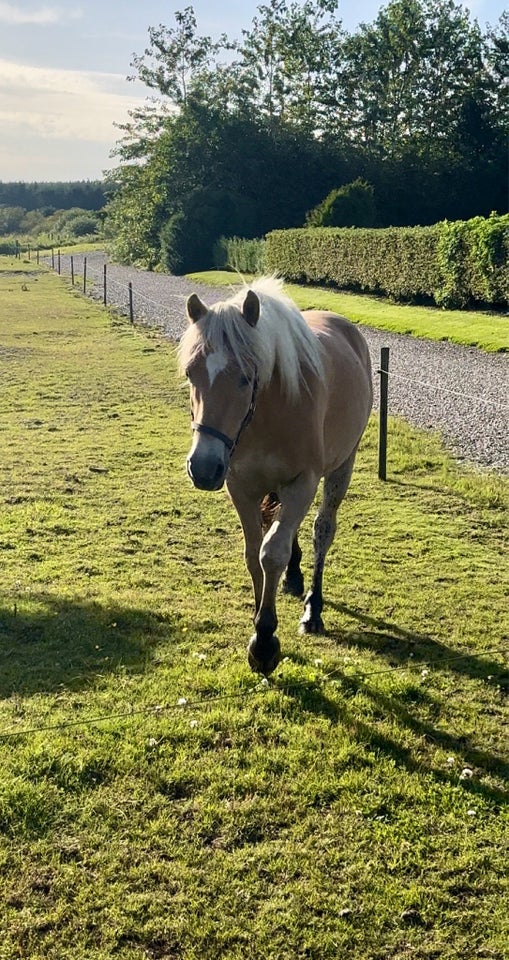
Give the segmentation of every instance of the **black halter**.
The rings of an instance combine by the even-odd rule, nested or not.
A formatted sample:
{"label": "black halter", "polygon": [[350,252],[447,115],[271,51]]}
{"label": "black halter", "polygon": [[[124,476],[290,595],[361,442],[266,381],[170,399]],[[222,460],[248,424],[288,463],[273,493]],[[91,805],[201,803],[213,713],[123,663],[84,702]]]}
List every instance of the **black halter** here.
{"label": "black halter", "polygon": [[211,427],[196,421],[192,421],[192,430],[196,432],[203,433],[211,436],[222,441],[231,454],[232,454],[244,429],[251,421],[255,411],[258,386],[258,378],[256,375],[253,382],[253,387],[251,401],[247,412],[240,426],[236,436],[233,440],[222,432],[213,427]]}

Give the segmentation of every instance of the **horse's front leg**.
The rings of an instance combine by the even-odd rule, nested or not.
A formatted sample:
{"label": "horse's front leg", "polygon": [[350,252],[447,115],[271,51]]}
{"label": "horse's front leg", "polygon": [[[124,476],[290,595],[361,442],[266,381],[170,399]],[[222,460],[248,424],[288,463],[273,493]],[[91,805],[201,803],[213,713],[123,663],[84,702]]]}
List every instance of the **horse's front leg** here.
{"label": "horse's front leg", "polygon": [[260,562],[260,550],[263,536],[262,531],[262,520],[260,510],[260,503],[258,499],[249,497],[233,483],[228,483],[228,491],[238,514],[243,530],[245,545],[244,555],[247,568],[252,578],[255,603],[255,615],[259,608],[261,600],[263,583],[263,574]]}
{"label": "horse's front leg", "polygon": [[315,494],[319,479],[313,474],[302,474],[278,492],[281,505],[278,516],[263,539],[260,552],[260,562],[263,573],[263,584],[261,598],[255,618],[255,632],[248,646],[248,659],[253,670],[268,675],[275,669],[281,657],[279,641],[275,633],[277,627],[276,596],[279,581],[289,562],[292,552],[292,545],[298,529],[309,508]]}

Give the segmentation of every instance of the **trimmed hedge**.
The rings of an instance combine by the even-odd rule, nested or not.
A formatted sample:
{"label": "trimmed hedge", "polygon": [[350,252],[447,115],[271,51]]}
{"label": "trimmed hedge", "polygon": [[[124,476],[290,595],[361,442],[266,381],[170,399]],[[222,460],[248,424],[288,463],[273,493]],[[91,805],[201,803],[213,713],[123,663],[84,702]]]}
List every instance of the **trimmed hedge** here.
{"label": "trimmed hedge", "polygon": [[334,285],[340,288],[385,294],[398,300],[428,299],[447,307],[461,307],[473,302],[499,306],[507,302],[509,291],[508,255],[509,251],[509,215],[499,216],[492,214],[489,219],[478,217],[468,221],[444,222],[428,227],[369,229],[347,228],[308,228],[272,231],[267,237],[265,269],[292,281]]}
{"label": "trimmed hedge", "polygon": [[262,239],[244,239],[237,237],[227,238],[221,236],[214,246],[214,264],[217,269],[232,269],[242,274],[247,273],[262,274],[266,272],[266,262],[265,258],[266,240]]}

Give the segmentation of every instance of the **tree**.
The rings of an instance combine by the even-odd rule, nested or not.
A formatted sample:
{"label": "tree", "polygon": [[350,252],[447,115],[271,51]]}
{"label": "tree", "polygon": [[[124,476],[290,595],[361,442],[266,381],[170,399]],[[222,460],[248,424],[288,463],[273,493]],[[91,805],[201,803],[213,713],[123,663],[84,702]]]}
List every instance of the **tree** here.
{"label": "tree", "polygon": [[306,225],[316,227],[334,226],[339,227],[371,227],[375,225],[376,213],[374,198],[374,191],[372,185],[359,178],[353,182],[332,190],[320,204],[308,213],[306,220]]}

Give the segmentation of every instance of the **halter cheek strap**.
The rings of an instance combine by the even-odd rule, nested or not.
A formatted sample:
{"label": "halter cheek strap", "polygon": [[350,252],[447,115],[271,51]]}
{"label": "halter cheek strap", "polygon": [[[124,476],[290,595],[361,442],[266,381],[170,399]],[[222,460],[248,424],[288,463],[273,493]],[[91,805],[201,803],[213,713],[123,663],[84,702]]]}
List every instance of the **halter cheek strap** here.
{"label": "halter cheek strap", "polygon": [[258,377],[255,376],[251,401],[247,412],[240,426],[236,437],[234,440],[215,428],[193,420],[191,425],[193,431],[206,434],[220,440],[224,444],[231,454],[234,450],[244,429],[248,425],[252,418],[255,411],[258,386]]}

